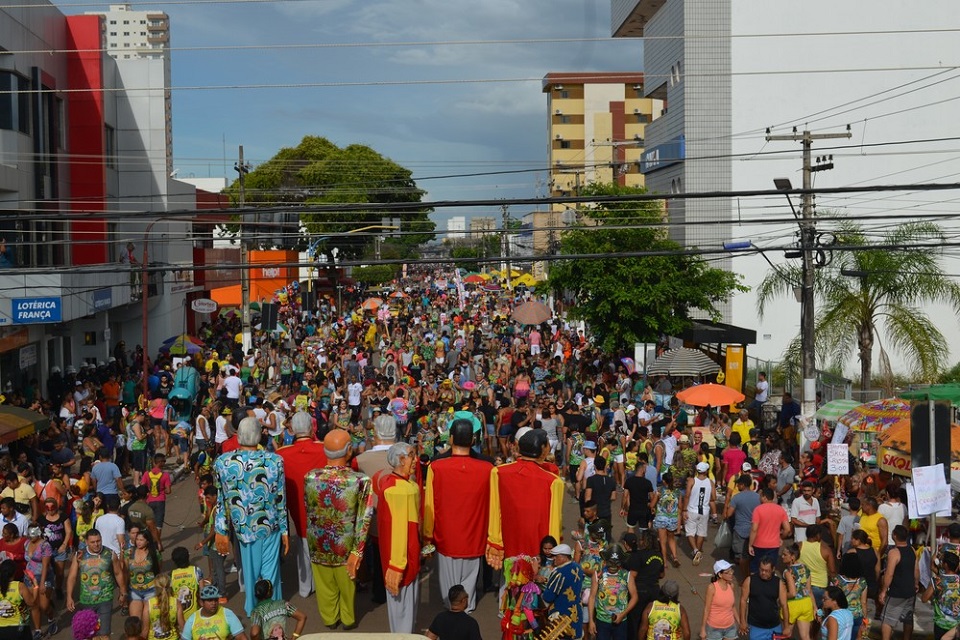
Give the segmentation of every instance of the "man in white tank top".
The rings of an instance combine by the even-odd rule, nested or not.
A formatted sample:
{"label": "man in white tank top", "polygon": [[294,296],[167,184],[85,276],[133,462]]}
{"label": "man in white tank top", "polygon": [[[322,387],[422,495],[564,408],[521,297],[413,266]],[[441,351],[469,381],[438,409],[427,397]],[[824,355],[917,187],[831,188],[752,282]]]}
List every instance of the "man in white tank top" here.
{"label": "man in white tank top", "polygon": [[694,551],[693,560],[694,566],[699,565],[703,555],[702,549],[708,530],[709,520],[712,514],[716,512],[716,494],[714,484],[708,477],[709,467],[708,462],[699,462],[696,468],[696,476],[692,477],[687,480],[686,492],[683,498],[685,505],[680,512],[680,524],[685,523],[685,528],[689,543]]}

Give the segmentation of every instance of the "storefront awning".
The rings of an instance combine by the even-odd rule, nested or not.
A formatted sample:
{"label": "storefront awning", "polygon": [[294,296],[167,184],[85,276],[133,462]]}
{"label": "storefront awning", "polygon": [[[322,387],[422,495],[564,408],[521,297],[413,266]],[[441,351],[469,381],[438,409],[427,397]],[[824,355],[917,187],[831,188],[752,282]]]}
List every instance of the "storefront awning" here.
{"label": "storefront awning", "polygon": [[0,444],[6,444],[44,430],[49,426],[49,418],[34,411],[17,407],[7,406],[0,406]]}

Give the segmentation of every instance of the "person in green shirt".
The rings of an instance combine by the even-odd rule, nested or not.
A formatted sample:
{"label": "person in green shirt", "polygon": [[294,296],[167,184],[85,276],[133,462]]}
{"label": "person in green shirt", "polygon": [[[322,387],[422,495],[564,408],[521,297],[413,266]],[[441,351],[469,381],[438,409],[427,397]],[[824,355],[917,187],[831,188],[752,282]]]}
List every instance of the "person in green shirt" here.
{"label": "person in green shirt", "polygon": [[270,581],[262,579],[255,584],[254,593],[258,602],[251,614],[251,640],[262,640],[266,639],[281,640],[287,638],[286,625],[291,618],[296,622],[292,637],[295,640],[302,634],[307,618],[306,614],[284,600],[273,600],[273,586]]}

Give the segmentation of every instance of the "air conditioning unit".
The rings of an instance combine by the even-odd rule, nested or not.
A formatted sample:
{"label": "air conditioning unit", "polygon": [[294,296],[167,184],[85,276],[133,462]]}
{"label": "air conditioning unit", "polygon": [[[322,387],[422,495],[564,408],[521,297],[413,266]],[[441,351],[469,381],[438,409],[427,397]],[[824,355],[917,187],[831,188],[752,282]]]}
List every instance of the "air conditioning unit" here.
{"label": "air conditioning unit", "polygon": [[563,85],[559,84],[555,85],[554,86],[554,90],[557,91],[561,91],[564,89]]}
{"label": "air conditioning unit", "polygon": [[643,85],[639,84],[636,84],[632,86],[634,90],[643,90]]}
{"label": "air conditioning unit", "polygon": [[635,134],[634,136],[634,140],[641,144],[645,143],[644,142],[644,138],[639,134]]}
{"label": "air conditioning unit", "polygon": [[563,138],[561,134],[557,134],[555,137],[556,140],[563,140]]}
{"label": "air conditioning unit", "polygon": [[562,111],[558,109],[556,110],[555,111],[555,115],[562,115]]}
{"label": "air conditioning unit", "polygon": [[633,113],[636,115],[640,115],[641,113],[640,109],[637,108],[636,110],[635,108]]}

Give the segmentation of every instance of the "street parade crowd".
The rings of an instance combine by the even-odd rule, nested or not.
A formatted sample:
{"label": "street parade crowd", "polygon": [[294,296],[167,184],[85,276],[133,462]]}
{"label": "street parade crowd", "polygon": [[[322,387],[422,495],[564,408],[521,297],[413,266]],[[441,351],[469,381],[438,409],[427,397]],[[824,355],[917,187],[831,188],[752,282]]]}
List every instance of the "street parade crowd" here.
{"label": "street parade crowd", "polygon": [[[826,476],[823,437],[799,448],[795,430],[800,408],[787,392],[774,420],[762,420],[771,385],[760,375],[753,404],[738,412],[681,405],[674,392],[697,381],[645,376],[626,353],[603,353],[591,344],[589,329],[568,319],[563,310],[518,323],[514,311],[543,303],[536,295],[420,272],[394,282],[375,302],[360,296],[340,309],[327,297],[305,310],[297,283],[278,293],[281,329],[256,331],[251,349],[243,351],[237,314],[217,314],[192,337],[182,336],[151,360],[142,348],[117,344],[110,361],[56,370],[42,388],[37,381],[7,392],[2,402],[50,414],[49,429],[13,443],[0,460],[6,488],[0,494],[0,640],[36,640],[57,634],[66,608],[74,638],[222,640],[299,637],[317,615],[325,629],[354,629],[358,591],[386,606],[390,631],[446,639],[480,638],[480,626],[471,615],[484,591],[498,599],[502,637],[674,640],[784,639],[860,640],[876,629],[885,640],[897,632],[911,640],[915,600],[933,601],[935,640],[954,637],[960,616],[960,525],[953,524],[934,557],[922,552],[923,523],[909,520],[900,478],[862,468],[856,459],[847,478]],[[165,546],[165,512],[173,484],[172,467],[196,485],[201,541],[193,548]],[[712,578],[696,617],[681,604],[677,568],[706,561]],[[437,577],[446,610],[431,621],[418,619],[421,575],[428,565]],[[284,599],[295,587],[281,584],[280,557],[295,561],[299,596],[316,595],[317,613],[300,610]],[[227,574],[236,570],[244,598],[243,613],[227,608]],[[579,509],[579,520],[563,522],[564,502]],[[122,630],[110,627],[117,607],[126,618]]]}

